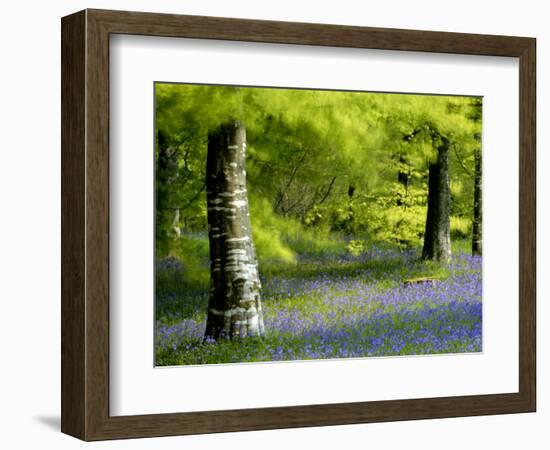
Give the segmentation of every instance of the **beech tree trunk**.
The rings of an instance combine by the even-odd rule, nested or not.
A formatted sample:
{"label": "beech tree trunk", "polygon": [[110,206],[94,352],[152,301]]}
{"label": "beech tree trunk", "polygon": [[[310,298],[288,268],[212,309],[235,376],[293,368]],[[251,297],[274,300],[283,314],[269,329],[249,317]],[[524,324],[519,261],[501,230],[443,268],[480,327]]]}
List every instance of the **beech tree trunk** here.
{"label": "beech tree trunk", "polygon": [[475,165],[474,188],[473,220],[472,233],[472,255],[482,255],[482,158],[481,151],[479,148],[475,153]]}
{"label": "beech tree trunk", "polygon": [[257,260],[252,239],[247,192],[245,164],[246,156],[246,128],[238,121],[234,120],[223,125],[208,137],[207,167],[206,174],[207,200],[211,269],[211,285],[205,338],[241,338],[249,336],[260,336],[264,334],[264,328],[260,296],[261,286],[259,278]]}
{"label": "beech tree trunk", "polygon": [[451,255],[450,230],[450,192],[449,169],[449,141],[441,136],[436,161],[430,164],[429,171],[428,202],[428,206],[422,258],[446,263],[450,261]]}

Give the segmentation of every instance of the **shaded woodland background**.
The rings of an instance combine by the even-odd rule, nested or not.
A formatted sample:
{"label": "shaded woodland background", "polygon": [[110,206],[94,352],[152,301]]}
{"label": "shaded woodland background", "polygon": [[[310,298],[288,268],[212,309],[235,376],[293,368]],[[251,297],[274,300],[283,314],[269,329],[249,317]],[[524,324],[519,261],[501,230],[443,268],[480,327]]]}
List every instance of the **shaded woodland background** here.
{"label": "shaded woodland background", "polygon": [[158,84],[156,88],[157,108],[156,187],[157,191],[156,248],[158,258],[173,254],[184,260],[190,256],[186,249],[186,234],[206,230],[205,166],[208,133],[236,112],[244,118],[248,137],[247,173],[254,235],[260,259],[294,261],[298,245],[318,246],[333,232],[368,240],[350,244],[351,251],[359,251],[367,242],[380,241],[394,244],[402,248],[418,246],[422,241],[426,216],[429,162],[437,155],[431,137],[434,131],[450,139],[451,231],[454,240],[471,238],[474,206],[475,156],[480,147],[481,117],[481,98],[231,87],[170,84]]}

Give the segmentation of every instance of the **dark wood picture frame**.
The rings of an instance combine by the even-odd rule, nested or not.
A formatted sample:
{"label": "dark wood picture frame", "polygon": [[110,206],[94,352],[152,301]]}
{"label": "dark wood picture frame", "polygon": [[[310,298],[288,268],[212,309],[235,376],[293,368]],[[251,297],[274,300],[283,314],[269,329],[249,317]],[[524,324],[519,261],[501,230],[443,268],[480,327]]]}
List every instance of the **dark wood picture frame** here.
{"label": "dark wood picture frame", "polygon": [[[527,412],[536,410],[536,191],[536,138],[535,109],[536,39],[528,38],[344,26],[99,10],[86,10],[62,18],[62,383],[61,428],[63,432],[85,440],[128,438],[298,427]],[[519,155],[519,391],[515,393],[263,408],[251,409],[126,416],[109,416],[109,38],[110,34],[123,34],[375,49],[515,57],[519,58],[519,122],[520,126]]]}

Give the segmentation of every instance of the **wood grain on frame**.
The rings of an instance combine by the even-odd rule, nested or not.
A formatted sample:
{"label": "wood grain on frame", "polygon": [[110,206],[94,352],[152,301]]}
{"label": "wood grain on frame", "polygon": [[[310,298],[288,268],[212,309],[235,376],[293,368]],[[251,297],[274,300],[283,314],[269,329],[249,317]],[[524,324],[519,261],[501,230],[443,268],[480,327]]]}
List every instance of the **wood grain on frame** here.
{"label": "wood grain on frame", "polygon": [[[62,18],[62,431],[84,440],[95,440],[314,426],[509,413],[534,411],[536,403],[535,260],[536,252],[535,199],[535,39],[529,38],[313,24],[99,10],[86,10]],[[519,350],[519,393],[283,407],[131,416],[109,416],[109,53],[109,35],[113,33],[273,43],[518,57],[520,62],[520,136],[519,149],[520,167]]]}

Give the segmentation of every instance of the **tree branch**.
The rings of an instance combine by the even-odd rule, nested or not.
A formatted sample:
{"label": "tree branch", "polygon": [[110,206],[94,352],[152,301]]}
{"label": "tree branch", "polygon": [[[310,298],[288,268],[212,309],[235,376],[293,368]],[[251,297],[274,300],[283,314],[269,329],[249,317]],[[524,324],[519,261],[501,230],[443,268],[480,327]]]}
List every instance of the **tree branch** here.
{"label": "tree branch", "polygon": [[453,148],[462,169],[470,176],[472,176],[472,174],[466,167],[459,153],[456,145],[453,145]]}
{"label": "tree branch", "polygon": [[286,192],[292,183],[296,175],[299,168],[303,162],[308,152],[308,151],[307,147],[302,154],[302,155],[298,163],[294,167],[290,177],[284,188],[281,193],[277,196],[279,197],[275,205],[274,209],[276,210],[282,202],[284,198]]}
{"label": "tree branch", "polygon": [[335,181],[337,177],[338,176],[333,176],[333,177],[330,183],[326,192],[320,201],[319,204],[321,204],[327,199],[330,194]]}
{"label": "tree branch", "polygon": [[206,182],[204,182],[202,186],[198,192],[183,206],[179,207],[157,207],[157,209],[164,210],[176,210],[183,211],[185,210],[193,204],[199,197],[204,190],[206,186]]}

